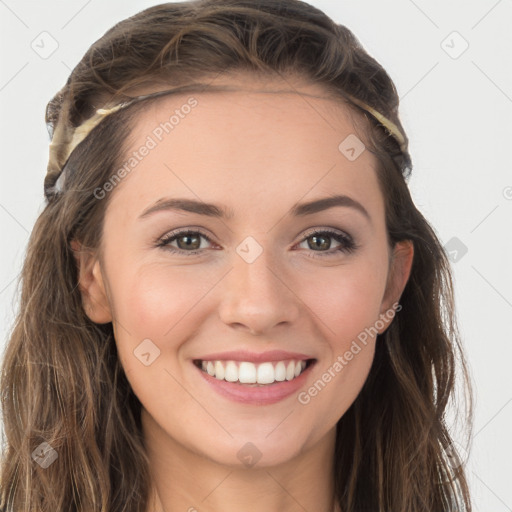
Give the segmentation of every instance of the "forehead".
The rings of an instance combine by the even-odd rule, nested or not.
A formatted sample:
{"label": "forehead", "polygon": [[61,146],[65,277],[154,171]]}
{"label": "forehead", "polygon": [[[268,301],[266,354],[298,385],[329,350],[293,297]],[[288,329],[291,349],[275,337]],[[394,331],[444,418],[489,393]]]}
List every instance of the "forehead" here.
{"label": "forehead", "polygon": [[164,96],[153,102],[136,116],[124,164],[135,154],[136,164],[114,193],[113,202],[126,200],[135,208],[165,196],[192,197],[232,204],[234,210],[273,206],[278,198],[280,204],[291,206],[301,199],[305,200],[332,193],[350,194],[359,200],[372,203],[376,214],[382,213],[383,205],[376,178],[376,160],[370,152],[365,150],[355,159],[347,157],[346,146],[354,146],[358,153],[363,147],[364,135],[360,118],[341,101],[331,96],[321,86],[279,81],[260,81],[244,77],[219,84],[228,87],[227,91],[204,91]]}

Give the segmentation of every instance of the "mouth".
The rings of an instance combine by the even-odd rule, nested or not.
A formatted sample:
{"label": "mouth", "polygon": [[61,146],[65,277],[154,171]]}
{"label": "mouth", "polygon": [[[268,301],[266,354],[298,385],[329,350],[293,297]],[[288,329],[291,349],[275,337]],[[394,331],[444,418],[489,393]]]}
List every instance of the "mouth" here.
{"label": "mouth", "polygon": [[205,360],[197,359],[192,361],[196,367],[204,373],[217,380],[240,385],[246,387],[265,387],[278,385],[280,383],[289,382],[299,378],[303,373],[315,363],[316,359],[287,359],[276,361],[265,361],[258,363],[247,361],[223,360]]}

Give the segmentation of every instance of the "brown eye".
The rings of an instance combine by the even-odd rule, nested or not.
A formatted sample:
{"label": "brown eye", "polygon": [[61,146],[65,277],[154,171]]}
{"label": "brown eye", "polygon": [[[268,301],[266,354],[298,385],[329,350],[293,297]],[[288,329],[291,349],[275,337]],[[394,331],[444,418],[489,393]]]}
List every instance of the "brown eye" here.
{"label": "brown eye", "polygon": [[183,249],[199,249],[201,244],[201,236],[187,234],[176,237],[178,248]]}
{"label": "brown eye", "polygon": [[157,243],[157,247],[161,247],[171,252],[186,254],[195,254],[201,252],[206,246],[201,247],[202,240],[206,240],[206,242],[211,244],[211,240],[203,233],[196,231],[182,231],[180,232],[174,232],[166,235]]}
{"label": "brown eye", "polygon": [[[357,245],[350,235],[335,231],[325,230],[310,232],[298,245],[318,254],[311,255],[315,257],[327,257],[342,253],[350,253],[355,251],[359,247]],[[333,238],[338,245],[333,247],[332,246],[332,242]],[[307,248],[301,245],[307,242]]]}
{"label": "brown eye", "polygon": [[321,249],[322,250],[326,250],[330,248],[331,244],[330,236],[320,235],[313,235],[307,238],[308,242],[308,246],[313,250]]}

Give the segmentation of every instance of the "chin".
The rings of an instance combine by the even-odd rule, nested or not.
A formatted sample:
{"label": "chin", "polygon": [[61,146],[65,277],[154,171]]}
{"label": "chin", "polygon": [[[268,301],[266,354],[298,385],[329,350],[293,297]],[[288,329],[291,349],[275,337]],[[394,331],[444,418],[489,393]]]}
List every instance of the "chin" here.
{"label": "chin", "polygon": [[264,435],[259,438],[250,438],[230,440],[222,446],[216,446],[212,451],[211,446],[205,447],[206,451],[202,452],[205,456],[217,464],[235,469],[261,469],[273,467],[285,464],[294,460],[303,450],[302,445],[292,438],[285,444],[267,439],[266,440]]}

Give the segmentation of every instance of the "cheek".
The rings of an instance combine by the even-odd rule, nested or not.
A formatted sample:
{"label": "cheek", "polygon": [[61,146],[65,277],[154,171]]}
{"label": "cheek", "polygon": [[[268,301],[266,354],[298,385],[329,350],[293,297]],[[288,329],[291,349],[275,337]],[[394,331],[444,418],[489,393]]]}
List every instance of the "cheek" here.
{"label": "cheek", "polygon": [[322,412],[319,416],[327,424],[336,422],[347,410],[356,398],[365,382],[373,361],[376,337],[376,323],[379,319],[381,301],[385,289],[387,260],[383,257],[373,257],[362,259],[352,265],[339,266],[336,270],[330,268],[302,280],[304,301],[319,320],[317,324],[321,329],[323,338],[327,344],[328,357],[321,362],[316,369],[315,379],[311,386],[303,391],[298,398],[300,404]]}
{"label": "cheek", "polygon": [[322,433],[326,425],[334,425],[349,408],[357,397],[367,378],[373,361],[376,338],[375,324],[379,317],[379,305],[385,277],[378,272],[374,273],[368,271],[368,267],[358,272],[355,267],[338,274],[337,279],[316,280],[317,285],[324,284],[315,288],[316,292],[309,294],[308,300],[321,322],[316,323],[323,329],[320,338],[325,340],[325,357],[316,364],[315,375],[309,387],[301,391],[297,398],[302,407],[318,418],[319,423],[318,427]]}
{"label": "cheek", "polygon": [[312,273],[305,272],[300,278],[300,297],[319,320],[318,324],[324,328],[323,332],[326,338],[330,340],[331,347],[337,351],[342,350],[365,329],[375,324],[379,317],[382,298],[384,293],[387,274],[386,270],[387,260],[383,257],[371,257],[354,259],[352,264],[341,265],[337,267],[327,267]]}
{"label": "cheek", "polygon": [[116,303],[116,310],[137,332],[146,331],[161,337],[181,318],[200,301],[203,296],[213,287],[216,281],[215,273],[207,268],[196,266],[178,266],[172,267],[168,265],[150,264],[139,267],[133,274],[125,273],[119,282],[116,296],[122,299]]}
{"label": "cheek", "polygon": [[154,263],[140,266],[133,262],[124,264],[120,262],[114,274],[115,278],[111,280],[112,287],[115,291],[113,299],[116,319],[118,325],[116,331],[116,340],[121,358],[125,367],[131,364],[133,352],[143,340],[150,339],[161,351],[163,357],[175,340],[177,346],[190,332],[190,319],[194,317],[194,312],[201,301],[218,280],[217,273],[210,268],[184,265],[172,268],[168,266]]}
{"label": "cheek", "polygon": [[356,399],[366,381],[372,365],[375,347],[375,342],[371,341],[364,345],[358,342],[346,346],[347,350],[336,355],[332,362],[317,369],[316,373],[309,386],[300,391],[297,397],[298,403],[303,407],[304,413],[316,418],[316,428],[321,434],[337,422],[347,411]]}

